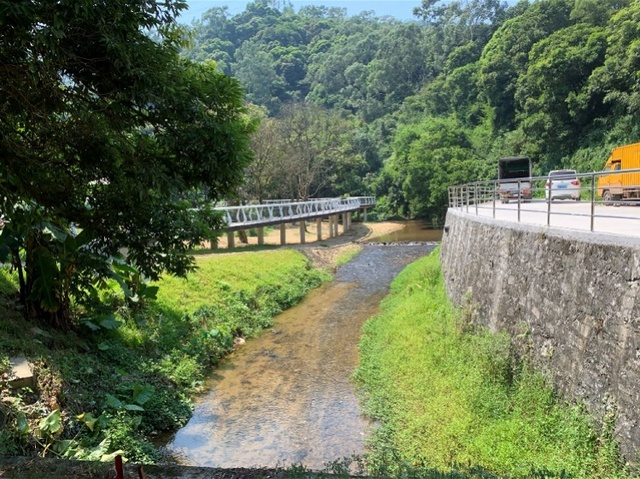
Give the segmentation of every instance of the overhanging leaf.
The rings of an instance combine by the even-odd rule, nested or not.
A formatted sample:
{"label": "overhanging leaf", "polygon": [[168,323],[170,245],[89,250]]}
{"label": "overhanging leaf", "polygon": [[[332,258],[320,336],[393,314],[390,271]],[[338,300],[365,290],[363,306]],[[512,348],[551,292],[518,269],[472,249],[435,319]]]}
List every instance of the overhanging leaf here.
{"label": "overhanging leaf", "polygon": [[49,234],[53,236],[56,240],[62,243],[67,239],[68,235],[64,230],[50,222],[43,222],[42,226],[42,230],[45,234]]}
{"label": "overhanging leaf", "polygon": [[28,433],[29,431],[29,427],[28,422],[24,413],[25,412],[19,412],[17,415],[17,429],[19,433],[24,435]]}
{"label": "overhanging leaf", "polygon": [[93,432],[97,418],[96,418],[90,413],[83,413],[75,417],[81,422],[85,424],[89,429],[89,430]]}
{"label": "overhanging leaf", "polygon": [[153,299],[153,300],[157,299],[157,294],[159,290],[159,286],[145,286],[141,291],[141,295],[142,295],[147,299]]}
{"label": "overhanging leaf", "polygon": [[124,406],[124,409],[131,411],[138,411],[142,412],[145,410],[141,406],[133,404],[128,404]]}
{"label": "overhanging leaf", "polygon": [[62,422],[61,415],[59,410],[55,410],[46,417],[42,419],[39,424],[38,427],[42,432],[53,435],[59,432],[62,428]]}
{"label": "overhanging leaf", "polygon": [[107,394],[105,398],[105,405],[114,409],[122,409],[124,405],[119,399],[112,395],[108,394]]}
{"label": "overhanging leaf", "polygon": [[153,387],[149,385],[145,385],[135,384],[133,390],[133,398],[134,402],[140,405],[144,405],[146,402],[152,398],[155,391]]}
{"label": "overhanging leaf", "polygon": [[110,314],[100,319],[99,324],[102,328],[109,330],[118,329],[116,328],[120,327],[121,323],[116,320],[114,315]]}

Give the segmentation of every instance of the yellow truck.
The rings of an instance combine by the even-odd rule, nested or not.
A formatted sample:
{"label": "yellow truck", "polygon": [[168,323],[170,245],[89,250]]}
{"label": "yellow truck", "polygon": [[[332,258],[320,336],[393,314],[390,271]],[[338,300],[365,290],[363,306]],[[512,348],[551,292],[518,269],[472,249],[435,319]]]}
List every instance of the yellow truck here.
{"label": "yellow truck", "polygon": [[[603,169],[603,173],[598,179],[597,187],[598,195],[602,197],[604,201],[616,201],[626,199],[640,199],[640,171],[634,172],[626,172],[623,170],[629,170],[640,169],[640,143],[636,143],[614,148]],[[606,173],[619,171],[621,173]]]}

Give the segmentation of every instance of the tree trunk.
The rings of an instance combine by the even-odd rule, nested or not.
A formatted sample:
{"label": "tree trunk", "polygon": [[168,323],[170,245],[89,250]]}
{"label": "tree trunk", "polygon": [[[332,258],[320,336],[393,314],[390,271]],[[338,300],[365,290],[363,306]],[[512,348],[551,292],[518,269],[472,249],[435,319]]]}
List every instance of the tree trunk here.
{"label": "tree trunk", "polygon": [[26,281],[24,281],[24,293],[23,293],[21,284],[21,296],[24,294],[26,311],[27,317],[36,319],[46,325],[62,330],[69,330],[71,327],[71,317],[70,298],[68,290],[61,282],[65,281],[58,278],[57,282],[53,284],[51,293],[55,295],[59,304],[55,310],[47,310],[42,307],[42,299],[35,286],[38,278],[38,270],[35,264],[35,252],[39,245],[39,238],[37,234],[29,234],[26,240],[25,251],[25,261]]}

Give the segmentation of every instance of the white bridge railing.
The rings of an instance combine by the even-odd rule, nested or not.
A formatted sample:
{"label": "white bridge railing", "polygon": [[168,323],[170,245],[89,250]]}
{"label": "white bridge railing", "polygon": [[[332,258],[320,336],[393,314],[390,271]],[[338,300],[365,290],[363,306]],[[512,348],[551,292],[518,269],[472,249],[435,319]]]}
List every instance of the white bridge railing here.
{"label": "white bridge railing", "polygon": [[284,202],[271,202],[267,204],[220,207],[214,208],[214,210],[223,212],[228,228],[235,228],[242,226],[251,226],[272,224],[309,218],[315,218],[338,213],[358,210],[362,208],[375,206],[376,197],[370,196],[361,197],[331,198],[308,200],[310,201],[295,202],[288,200]]}

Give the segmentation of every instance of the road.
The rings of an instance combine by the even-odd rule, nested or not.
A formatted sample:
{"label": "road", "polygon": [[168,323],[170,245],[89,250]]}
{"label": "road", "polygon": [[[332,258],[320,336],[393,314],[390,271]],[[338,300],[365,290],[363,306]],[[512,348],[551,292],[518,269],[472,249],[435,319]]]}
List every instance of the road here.
{"label": "road", "polygon": [[[534,200],[533,202],[520,204],[520,222],[528,224],[546,226],[572,230],[591,231],[591,202],[576,202],[568,200],[557,200],[551,203],[549,223],[547,214],[548,206],[547,202],[543,200]],[[594,208],[593,231],[599,233],[610,233],[623,236],[640,238],[640,205],[634,205],[608,206],[597,202]],[[513,202],[507,204],[495,203],[495,219],[518,222],[518,204]],[[478,204],[477,215],[485,217],[493,217],[494,213],[493,202]],[[473,205],[468,207],[454,208],[471,214],[476,214],[476,207]]]}

